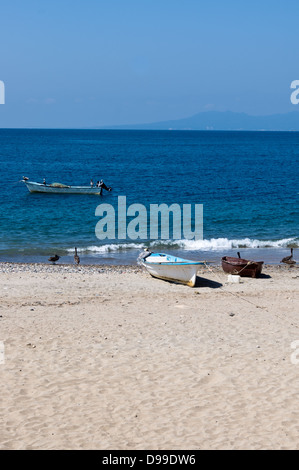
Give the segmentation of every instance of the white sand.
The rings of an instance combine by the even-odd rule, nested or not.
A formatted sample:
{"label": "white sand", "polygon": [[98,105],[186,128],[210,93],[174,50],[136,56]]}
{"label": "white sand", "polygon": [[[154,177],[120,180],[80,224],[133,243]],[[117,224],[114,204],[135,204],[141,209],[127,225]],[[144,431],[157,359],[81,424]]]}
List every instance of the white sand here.
{"label": "white sand", "polygon": [[0,365],[1,386],[0,449],[218,449],[299,449],[299,366],[291,362],[291,343],[299,338],[299,269],[265,267],[264,273],[269,276],[258,279],[243,278],[242,284],[226,284],[227,276],[219,269],[216,274],[203,269],[199,286],[192,288],[151,278],[146,272],[82,270],[77,273],[54,269],[39,272],[16,270],[0,272],[0,338],[5,348],[5,363]]}

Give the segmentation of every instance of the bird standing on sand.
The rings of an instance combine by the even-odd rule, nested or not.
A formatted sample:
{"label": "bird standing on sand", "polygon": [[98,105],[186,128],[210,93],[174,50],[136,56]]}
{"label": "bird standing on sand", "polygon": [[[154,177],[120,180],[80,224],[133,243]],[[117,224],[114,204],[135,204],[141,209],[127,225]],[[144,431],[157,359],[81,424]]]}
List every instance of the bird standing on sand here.
{"label": "bird standing on sand", "polygon": [[80,261],[80,259],[77,253],[77,249],[75,246],[75,251],[74,260],[77,265],[79,265]]}
{"label": "bird standing on sand", "polygon": [[58,261],[60,259],[60,255],[59,257],[56,253],[54,256],[49,258],[48,261],[52,262],[52,264],[55,264],[57,260]]}
{"label": "bird standing on sand", "polygon": [[293,248],[291,248],[291,255],[283,258],[281,261],[283,263],[287,264],[292,265],[296,264],[296,261],[293,260]]}

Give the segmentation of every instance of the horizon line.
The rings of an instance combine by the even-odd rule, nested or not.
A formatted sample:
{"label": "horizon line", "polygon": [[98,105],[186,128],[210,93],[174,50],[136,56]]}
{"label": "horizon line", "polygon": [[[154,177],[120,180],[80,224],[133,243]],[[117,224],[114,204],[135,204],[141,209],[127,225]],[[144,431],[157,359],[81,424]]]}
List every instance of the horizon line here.
{"label": "horizon line", "polygon": [[[221,115],[222,114],[241,115],[256,119],[276,117],[279,116],[284,117],[288,115],[293,115],[297,113],[299,114],[299,110],[294,110],[282,113],[277,113],[257,115],[249,114],[245,112],[239,112],[228,110],[224,111],[208,110],[201,111],[183,118],[169,119],[148,122],[144,123],[118,124],[83,126],[29,126],[10,126],[0,127],[0,129],[50,129],[89,130],[150,130],[154,131],[157,130],[192,131],[208,131],[233,132],[237,131],[252,132],[258,131],[263,132],[298,132],[299,130],[293,129],[291,128],[286,130],[274,129],[253,128],[251,129],[238,128],[226,129],[214,129],[210,126],[206,129],[198,129],[190,127],[176,129],[175,127],[170,127],[170,123],[174,124],[185,120],[189,120],[199,115],[217,114]],[[164,122],[168,128],[162,129],[160,128],[154,129],[153,126],[157,125],[161,126]],[[144,129],[139,129],[141,125]],[[146,126],[151,126],[147,129]]]}

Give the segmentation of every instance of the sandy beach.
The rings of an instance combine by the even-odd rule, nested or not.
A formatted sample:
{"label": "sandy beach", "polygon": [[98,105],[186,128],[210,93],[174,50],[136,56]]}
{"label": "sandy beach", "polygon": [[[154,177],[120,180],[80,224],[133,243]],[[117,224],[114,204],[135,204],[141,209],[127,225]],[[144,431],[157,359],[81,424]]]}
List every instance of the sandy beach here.
{"label": "sandy beach", "polygon": [[155,279],[137,266],[53,266],[38,264],[29,265],[1,263],[0,268],[0,338],[4,356],[0,365],[1,385],[1,414],[0,449],[116,449],[120,450],[145,449],[299,449],[299,413],[298,409],[299,365],[291,361],[291,343],[299,339],[299,267],[266,266],[260,279],[243,278],[241,284],[231,284],[220,267],[202,268],[195,288]]}

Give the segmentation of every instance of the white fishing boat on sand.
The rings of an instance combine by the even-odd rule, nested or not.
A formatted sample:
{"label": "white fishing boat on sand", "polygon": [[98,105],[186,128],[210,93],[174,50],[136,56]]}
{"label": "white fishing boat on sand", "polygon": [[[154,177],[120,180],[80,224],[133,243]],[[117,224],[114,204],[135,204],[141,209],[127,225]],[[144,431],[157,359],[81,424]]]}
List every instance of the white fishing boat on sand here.
{"label": "white fishing boat on sand", "polygon": [[142,266],[144,266],[152,277],[178,282],[193,287],[195,286],[197,273],[199,266],[206,264],[202,261],[197,262],[162,253],[152,253],[146,251],[140,255],[139,260]]}

